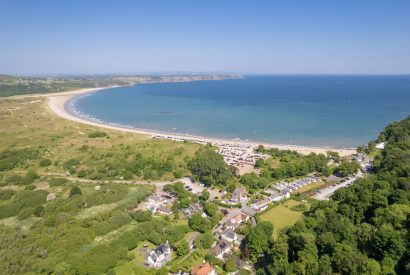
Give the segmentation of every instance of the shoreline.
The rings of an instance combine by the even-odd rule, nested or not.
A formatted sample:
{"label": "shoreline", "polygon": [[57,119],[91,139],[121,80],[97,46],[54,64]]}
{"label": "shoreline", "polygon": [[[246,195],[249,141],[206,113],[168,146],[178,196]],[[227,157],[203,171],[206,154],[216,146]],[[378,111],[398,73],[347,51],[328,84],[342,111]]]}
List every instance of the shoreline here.
{"label": "shoreline", "polygon": [[46,97],[48,102],[48,107],[57,115],[65,119],[102,128],[138,134],[147,135],[151,138],[161,138],[181,141],[185,139],[193,142],[204,143],[211,143],[215,145],[222,144],[228,144],[241,147],[248,146],[257,147],[258,145],[262,145],[266,148],[276,148],[282,150],[293,150],[302,154],[317,153],[325,153],[328,151],[338,152],[340,156],[348,156],[357,153],[355,149],[347,149],[328,147],[320,147],[296,145],[278,144],[274,144],[262,142],[222,139],[210,137],[206,137],[173,133],[164,132],[145,129],[129,128],[125,126],[112,124],[105,122],[94,121],[77,116],[73,114],[66,109],[66,104],[77,96],[112,88],[121,87],[119,86],[109,86],[111,87],[91,88],[81,89],[67,92],[46,94],[36,96]]}

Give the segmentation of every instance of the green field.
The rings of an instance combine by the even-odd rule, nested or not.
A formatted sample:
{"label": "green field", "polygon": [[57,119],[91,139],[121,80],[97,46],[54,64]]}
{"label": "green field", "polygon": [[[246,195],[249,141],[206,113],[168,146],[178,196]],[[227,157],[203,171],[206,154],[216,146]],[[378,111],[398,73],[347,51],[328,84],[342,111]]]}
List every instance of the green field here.
{"label": "green field", "polygon": [[[196,144],[174,142],[162,140],[153,140],[143,135],[106,130],[101,134],[102,129],[62,119],[58,117],[48,109],[46,98],[0,98],[0,240],[0,265],[4,274],[23,274],[30,271],[34,274],[103,274],[114,269],[120,274],[150,274],[150,271],[137,264],[142,262],[138,247],[146,242],[158,244],[168,240],[173,244],[185,237],[189,230],[186,221],[171,222],[160,216],[146,221],[137,221],[132,218],[133,209],[156,188],[148,182],[154,180],[168,180],[190,174],[186,164],[201,146]],[[146,180],[146,185],[128,184],[133,180]],[[46,197],[52,192],[56,198],[47,202]],[[109,183],[115,180],[125,180],[120,183]]]}
{"label": "green field", "polygon": [[50,111],[44,98],[29,98],[25,99],[0,99],[0,118],[1,122],[0,135],[0,176],[7,177],[11,175],[24,173],[31,168],[40,174],[55,173],[63,175],[68,173],[72,176],[98,180],[129,180],[133,179],[150,180],[168,180],[188,175],[187,163],[201,146],[197,144],[185,143],[179,143],[163,140],[152,140],[147,136],[116,131],[104,130],[105,136],[93,138],[93,133],[102,132],[99,128],[62,119]]}
{"label": "green field", "polygon": [[300,202],[291,199],[277,205],[261,215],[260,218],[263,221],[268,221],[272,223],[274,227],[273,233],[273,237],[276,239],[279,234],[280,230],[286,227],[291,226],[303,217],[303,212],[295,211],[290,210],[291,207],[300,204]]}

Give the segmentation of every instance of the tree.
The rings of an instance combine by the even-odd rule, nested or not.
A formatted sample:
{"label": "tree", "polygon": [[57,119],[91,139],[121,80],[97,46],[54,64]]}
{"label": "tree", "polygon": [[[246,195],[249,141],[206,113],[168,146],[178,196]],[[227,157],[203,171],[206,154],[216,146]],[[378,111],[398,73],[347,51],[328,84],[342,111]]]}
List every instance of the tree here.
{"label": "tree", "polygon": [[360,167],[360,165],[355,161],[351,161],[343,160],[341,163],[335,170],[336,173],[343,177],[354,175],[358,170]]}
{"label": "tree", "polygon": [[212,202],[205,204],[203,208],[205,212],[210,218],[211,224],[214,225],[215,225],[222,219],[223,215],[219,210],[217,205],[214,203],[210,203]]}
{"label": "tree", "polygon": [[152,220],[152,213],[149,211],[145,211],[137,210],[139,211],[135,211],[131,212],[131,217],[135,220],[139,222],[143,222]]}
{"label": "tree", "polygon": [[75,195],[81,195],[82,193],[81,189],[79,187],[75,186],[72,188],[71,187],[70,194],[69,196],[71,197]]}
{"label": "tree", "polygon": [[189,207],[190,203],[190,201],[189,197],[182,197],[184,198],[180,199],[179,204],[179,208],[182,209]]}
{"label": "tree", "polygon": [[210,194],[208,190],[204,189],[201,193],[201,195],[199,197],[200,200],[204,202],[208,200],[210,198]]}
{"label": "tree", "polygon": [[341,159],[340,155],[336,152],[332,151],[327,151],[326,154],[329,158],[333,159],[335,162],[339,162]]}
{"label": "tree", "polygon": [[378,229],[374,235],[372,239],[372,243],[375,259],[383,259],[384,257],[388,257],[394,260],[397,260],[401,258],[403,254],[406,250],[406,241],[400,232],[395,230],[391,224],[382,224]]}
{"label": "tree", "polygon": [[198,151],[193,159],[188,163],[188,167],[192,173],[195,178],[201,182],[207,185],[214,185],[216,184],[221,185],[225,185],[231,180],[232,176],[228,169],[227,165],[224,161],[223,157],[211,149],[207,149]]}
{"label": "tree", "polygon": [[175,246],[176,255],[181,256],[188,254],[190,250],[188,243],[184,240],[180,240]]}
{"label": "tree", "polygon": [[368,145],[365,151],[366,151],[367,154],[369,154],[375,150],[376,144],[374,141],[370,141],[368,144]]}
{"label": "tree", "polygon": [[260,158],[262,159],[257,159],[255,163],[255,167],[257,168],[261,168],[265,166],[265,162],[264,159]]}
{"label": "tree", "polygon": [[236,266],[236,257],[235,255],[231,255],[226,261],[224,265],[224,270],[227,272],[232,272],[236,271],[237,267]]}
{"label": "tree", "polygon": [[195,239],[194,243],[196,248],[201,249],[210,249],[215,241],[212,232],[209,231],[205,233],[201,235],[200,235]]}
{"label": "tree", "polygon": [[188,222],[189,227],[192,229],[203,233],[211,229],[212,226],[211,225],[210,221],[205,218],[203,218],[200,214],[196,213],[194,213],[191,217]]}
{"label": "tree", "polygon": [[249,251],[251,259],[255,262],[261,254],[268,249],[268,245],[271,240],[272,236],[273,225],[267,222],[262,222],[249,231],[248,235],[246,236],[245,243],[246,246]]}

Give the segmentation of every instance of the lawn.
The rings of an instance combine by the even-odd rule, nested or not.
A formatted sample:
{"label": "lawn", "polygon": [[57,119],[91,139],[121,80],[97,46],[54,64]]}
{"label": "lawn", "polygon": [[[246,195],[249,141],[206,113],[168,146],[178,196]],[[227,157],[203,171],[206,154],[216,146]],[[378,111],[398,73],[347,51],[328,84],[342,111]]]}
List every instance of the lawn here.
{"label": "lawn", "polygon": [[260,218],[263,221],[269,221],[274,225],[273,236],[276,239],[281,229],[286,227],[291,226],[303,217],[303,212],[294,211],[290,210],[291,207],[300,204],[300,202],[293,200],[288,200],[274,207],[261,215]]}
{"label": "lawn", "polygon": [[312,190],[316,189],[320,189],[326,186],[327,184],[321,180],[318,181],[307,185],[306,185],[296,191],[299,193],[303,193]]}

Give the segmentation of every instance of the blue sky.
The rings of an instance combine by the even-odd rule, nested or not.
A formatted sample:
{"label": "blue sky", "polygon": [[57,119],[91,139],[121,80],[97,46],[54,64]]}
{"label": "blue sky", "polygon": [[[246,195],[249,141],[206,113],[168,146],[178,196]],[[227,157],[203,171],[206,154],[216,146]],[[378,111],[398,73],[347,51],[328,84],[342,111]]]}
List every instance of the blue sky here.
{"label": "blue sky", "polygon": [[410,74],[410,0],[330,0],[234,1],[222,0],[194,1],[171,0],[157,1],[68,1],[0,0],[0,74],[117,73],[192,72],[232,72],[262,74]]}

